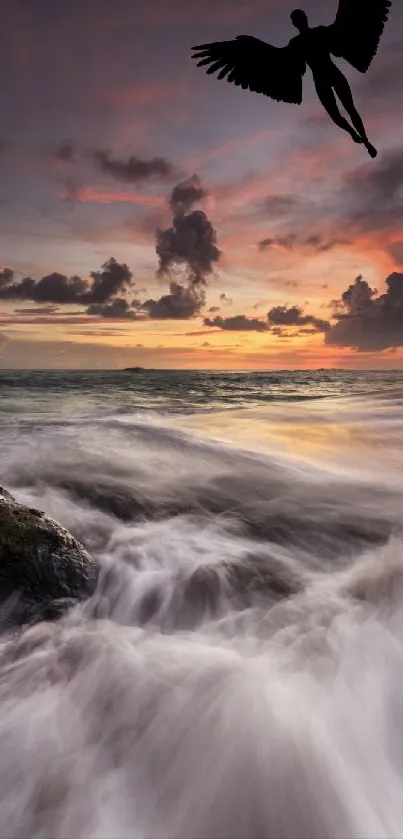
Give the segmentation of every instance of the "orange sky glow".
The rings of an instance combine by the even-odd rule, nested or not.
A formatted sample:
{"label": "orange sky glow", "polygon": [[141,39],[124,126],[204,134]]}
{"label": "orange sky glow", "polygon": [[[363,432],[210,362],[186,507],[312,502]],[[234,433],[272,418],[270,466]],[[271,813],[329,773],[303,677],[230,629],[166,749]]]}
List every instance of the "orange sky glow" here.
{"label": "orange sky glow", "polygon": [[[244,31],[280,45],[293,36],[287,9],[278,1],[217,0],[207,21],[184,0],[175,0],[169,16],[162,1],[100,3],[95,22],[75,0],[44,19],[39,10],[17,0],[0,11],[8,75],[2,74],[0,105],[7,118],[0,145],[3,196],[0,205],[0,368],[111,368],[136,365],[159,368],[244,369],[327,368],[400,368],[403,362],[403,330],[394,321],[388,333],[387,314],[403,279],[403,136],[396,114],[403,54],[397,33],[403,21],[403,9],[396,7],[381,50],[367,77],[343,65],[372,141],[380,148],[374,162],[322,113],[309,75],[304,81],[304,103],[300,108],[277,103],[206,77],[189,59],[192,43],[230,38]],[[308,0],[305,6],[313,23],[332,22],[337,0]],[[127,268],[105,291],[96,288],[110,259]],[[186,229],[194,222],[204,225],[197,256]],[[175,204],[175,189],[186,184],[194,191],[188,205]],[[165,253],[171,239],[180,256]],[[180,248],[192,252],[190,267]],[[178,218],[182,232],[171,238]],[[113,66],[104,57],[114,54]]]}

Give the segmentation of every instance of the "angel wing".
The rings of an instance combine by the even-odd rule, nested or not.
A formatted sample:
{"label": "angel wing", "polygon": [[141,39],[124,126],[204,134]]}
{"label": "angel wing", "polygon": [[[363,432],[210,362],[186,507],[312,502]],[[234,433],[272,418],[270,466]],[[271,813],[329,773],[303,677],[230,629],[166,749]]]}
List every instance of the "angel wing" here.
{"label": "angel wing", "polygon": [[367,71],[377,51],[381,36],[387,21],[392,0],[339,0],[339,7],[334,23],[327,28],[330,41],[330,50],[335,56],[342,57],[351,64],[354,68],[363,73]]}
{"label": "angel wing", "polygon": [[207,74],[218,73],[218,77],[241,87],[264,95],[276,100],[296,104],[302,103],[302,80],[306,67],[299,43],[299,36],[293,38],[287,46],[280,48],[275,47],[251,36],[239,36],[233,40],[201,45],[192,48],[196,53],[191,57],[196,59],[198,66],[205,66]]}

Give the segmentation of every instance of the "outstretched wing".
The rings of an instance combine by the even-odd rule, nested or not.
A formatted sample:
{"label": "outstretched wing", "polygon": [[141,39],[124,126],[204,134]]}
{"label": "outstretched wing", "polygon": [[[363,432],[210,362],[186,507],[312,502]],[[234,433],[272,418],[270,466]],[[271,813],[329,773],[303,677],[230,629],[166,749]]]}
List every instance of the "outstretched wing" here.
{"label": "outstretched wing", "polygon": [[391,4],[391,0],[339,0],[339,6],[336,18],[333,24],[327,28],[330,41],[330,50],[336,56],[341,57],[348,61],[354,68],[363,73],[367,71],[377,51],[381,36],[388,17]]}
{"label": "outstretched wing", "polygon": [[302,78],[306,67],[297,36],[286,46],[280,49],[251,36],[239,36],[233,40],[201,45],[192,48],[195,54],[191,57],[197,60],[198,66],[205,66],[207,74],[218,73],[218,77],[243,88],[262,94],[278,101],[300,104],[302,100]]}

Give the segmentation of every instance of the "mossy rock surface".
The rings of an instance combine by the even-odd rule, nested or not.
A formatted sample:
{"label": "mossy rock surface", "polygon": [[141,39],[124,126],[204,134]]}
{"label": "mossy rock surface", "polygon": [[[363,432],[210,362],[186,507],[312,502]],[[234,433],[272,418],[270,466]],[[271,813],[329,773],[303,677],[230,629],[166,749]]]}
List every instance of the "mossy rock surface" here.
{"label": "mossy rock surface", "polygon": [[97,577],[97,564],[81,544],[64,528],[41,511],[19,504],[7,491],[0,487],[0,599],[7,622],[18,623],[43,617],[57,617],[71,603],[89,596],[95,588]]}

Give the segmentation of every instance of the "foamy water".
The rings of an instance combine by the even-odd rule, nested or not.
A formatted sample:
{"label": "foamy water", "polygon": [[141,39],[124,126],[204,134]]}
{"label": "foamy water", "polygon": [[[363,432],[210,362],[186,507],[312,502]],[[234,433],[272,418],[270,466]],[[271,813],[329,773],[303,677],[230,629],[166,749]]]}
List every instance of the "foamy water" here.
{"label": "foamy water", "polygon": [[147,408],[146,385],[135,402],[102,394],[99,381],[84,399],[61,384],[21,392],[13,385],[5,394],[5,413],[0,428],[1,482],[21,501],[43,508],[66,526],[100,559],[101,573],[96,594],[56,624],[42,624],[2,640],[0,652],[0,836],[9,839],[97,837],[267,839],[399,837],[403,834],[403,516],[403,391],[398,376],[385,388],[372,379],[350,396],[348,382],[319,380],[317,393],[289,393],[292,403],[267,393],[267,384],[220,384],[229,396],[199,398],[201,385],[196,381],[192,400],[188,379],[180,380],[181,396],[171,394],[160,410]]}

